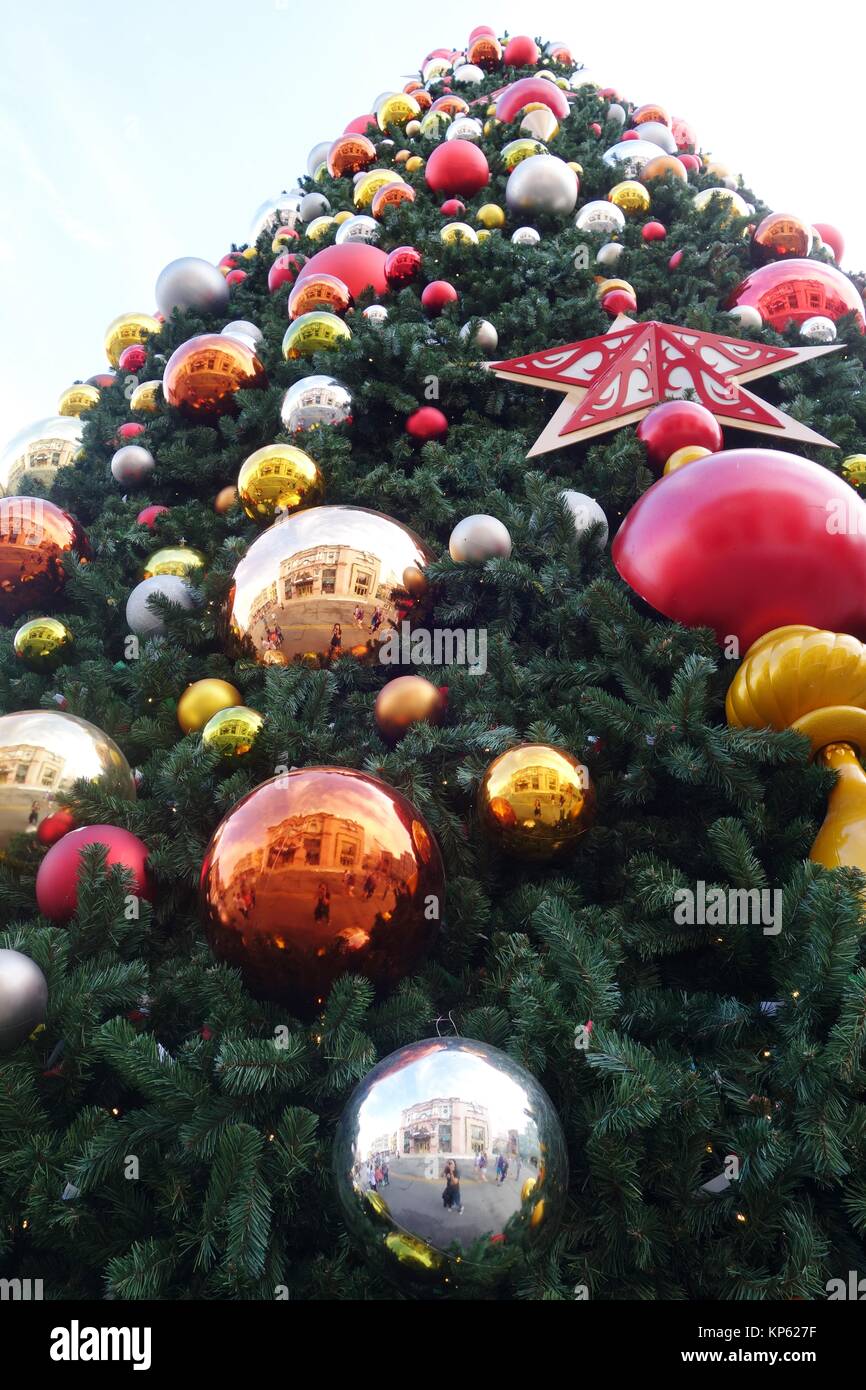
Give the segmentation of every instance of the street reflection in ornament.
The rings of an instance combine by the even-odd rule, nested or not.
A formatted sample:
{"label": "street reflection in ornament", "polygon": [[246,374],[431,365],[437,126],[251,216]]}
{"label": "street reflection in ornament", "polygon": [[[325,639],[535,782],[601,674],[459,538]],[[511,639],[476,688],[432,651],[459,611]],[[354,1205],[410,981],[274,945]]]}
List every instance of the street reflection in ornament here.
{"label": "street reflection in ornament", "polygon": [[137,798],[132,772],[124,756],[112,739],[96,726],[82,719],[57,710],[35,709],[0,716],[0,850],[5,849],[12,835],[19,833],[34,833],[42,820],[53,814],[71,793],[76,780],[84,779],[98,786],[101,792],[131,801]]}
{"label": "street reflection in ornament", "polygon": [[203,334],[191,338],[176,349],[166,365],[163,378],[163,393],[168,404],[179,408],[188,416],[205,420],[236,411],[235,393],[242,389],[264,388],[267,384],[264,368],[252,348],[236,339],[217,334]]}
{"label": "street reflection in ornament", "polygon": [[30,609],[43,608],[60,595],[67,582],[63,558],[75,552],[83,558],[90,558],[90,548],[78,520],[49,500],[24,496],[6,498],[0,501],[0,623]]}
{"label": "street reflection in ornament", "polygon": [[764,323],[782,333],[791,322],[797,325],[817,315],[837,322],[850,312],[854,314],[861,334],[866,322],[863,300],[853,281],[835,267],[816,260],[794,257],[769,263],[752,272],[731,292],[726,308],[755,307]]}
{"label": "street reflection in ornament", "polygon": [[546,861],[566,857],[591,824],[594,813],[595,799],[587,768],[566,751],[544,744],[527,744],[509,750],[492,761],[485,774],[478,795],[478,816],[488,836],[506,852],[525,860]]}
{"label": "street reflection in ornament", "polygon": [[12,494],[18,491],[25,476],[44,487],[51,486],[59,469],[73,464],[82,447],[83,423],[77,416],[60,415],[35,422],[19,432],[0,451],[0,493]]}
{"label": "street reflection in ornament", "polygon": [[348,389],[334,377],[324,374],[314,374],[302,378],[286,390],[280,409],[281,419],[284,428],[291,433],[299,431],[352,422],[352,397]]}
{"label": "street reflection in ornament", "polygon": [[288,444],[272,443],[257,450],[246,459],[239,471],[237,489],[244,510],[250,519],[271,521],[278,515],[292,512],[319,499],[322,489],[322,476],[316,462],[301,449]]}
{"label": "street reflection in ornament", "polygon": [[338,1194],[350,1235],[365,1258],[380,1273],[411,1294],[461,1293],[495,1283],[509,1272],[521,1274],[527,1259],[547,1247],[561,1221],[568,1181],[568,1159],[561,1125],[550,1099],[534,1077],[509,1055],[484,1043],[457,1037],[437,1037],[411,1043],[382,1060],[355,1089],[340,1119],[334,1143],[334,1169]]}
{"label": "street reflection in ornament", "polygon": [[422,571],[433,556],[419,537],[400,523],[379,512],[351,506],[321,506],[298,512],[275,523],[255,541],[235,570],[226,610],[229,646],[234,655],[252,657],[260,663],[283,666],[298,658],[317,665],[345,655],[371,660],[380,646],[403,622],[421,611],[427,590]]}
{"label": "street reflection in ornament", "polygon": [[343,767],[312,767],[279,774],[254,789],[231,809],[218,827],[207,850],[201,873],[202,908],[211,949],[219,960],[240,968],[249,989],[258,997],[279,1000],[307,1016],[321,1006],[334,980],[348,971],[363,974],[382,989],[395,987],[416,967],[434,940],[444,908],[444,871],[438,846],[419,812],[401,793],[373,776]]}

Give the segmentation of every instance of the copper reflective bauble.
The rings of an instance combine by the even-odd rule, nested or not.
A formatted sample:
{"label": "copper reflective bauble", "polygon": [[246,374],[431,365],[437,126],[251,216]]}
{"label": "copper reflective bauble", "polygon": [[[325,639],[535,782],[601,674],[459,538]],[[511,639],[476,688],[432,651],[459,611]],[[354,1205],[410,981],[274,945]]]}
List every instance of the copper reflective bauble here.
{"label": "copper reflective bauble", "polygon": [[751,306],[758,311],[764,323],[781,333],[792,323],[797,325],[818,314],[837,322],[849,313],[854,313],[860,331],[864,332],[864,304],[858,289],[851,280],[834,266],[811,259],[787,258],[766,265],[752,272],[732,292],[726,307]]}
{"label": "copper reflective bauble", "polygon": [[771,262],[793,257],[804,258],[809,256],[813,245],[813,233],[809,224],[795,216],[783,213],[771,213],[760,222],[753,233],[750,250],[753,263],[758,266]]}
{"label": "copper reflective bauble", "polygon": [[0,451],[0,493],[13,494],[19,491],[25,477],[46,487],[52,483],[59,469],[73,464],[82,449],[83,423],[78,417],[63,414],[37,421],[17,433]]}
{"label": "copper reflective bauble", "polygon": [[334,178],[346,177],[366,168],[374,162],[376,157],[376,150],[371,140],[364,134],[353,133],[340,136],[331,145],[327,159],[328,173]]}
{"label": "copper reflective bauble", "polygon": [[411,1043],[379,1062],[351,1094],[336,1131],[333,1158],[338,1197],[351,1238],[370,1265],[408,1294],[472,1298],[509,1276],[525,1275],[527,1261],[547,1247],[561,1222],[568,1185],[568,1160],[563,1131],[552,1102],[535,1077],[509,1055],[487,1044],[460,1037],[434,1037]]}
{"label": "copper reflective bauble", "polygon": [[430,681],[417,675],[403,675],[388,681],[378,693],[374,707],[374,716],[377,727],[384,738],[395,742],[404,736],[413,725],[421,722],[438,723],[444,711],[445,703],[442,691]]}
{"label": "copper reflective bauble", "polygon": [[575,848],[577,842],[589,827],[594,815],[595,799],[587,768],[566,751],[544,744],[527,744],[509,750],[495,759],[486,771],[478,793],[478,813],[482,826],[491,839],[505,852],[529,861],[547,861],[563,858]]}
{"label": "copper reflective bauble", "polygon": [[421,539],[400,523],[380,512],[344,505],[315,507],[278,520],[254,542],[235,570],[226,606],[228,645],[233,655],[253,658],[261,664],[286,665],[297,658],[316,665],[346,655],[373,660],[378,649],[407,620],[423,611],[427,591],[422,571],[433,556]]}
{"label": "copper reflective bauble", "polygon": [[346,971],[365,975],[381,989],[392,989],[413,972],[434,940],[444,906],[444,871],[438,847],[419,811],[400,793],[375,777],[346,768],[314,767],[279,774],[254,789],[225,816],[208,845],[201,873],[201,899],[208,940],[217,959],[241,969],[248,988],[258,997],[274,999],[307,1016],[321,1006],[333,982]]}
{"label": "copper reflective bauble", "polygon": [[131,801],[136,799],[135,783],[127,760],[112,739],[95,725],[70,714],[55,710],[35,709],[0,716],[0,851],[5,849],[12,835],[19,833],[35,833],[40,822],[57,811],[62,801],[70,797],[75,782],[80,779],[96,784],[103,793]]}
{"label": "copper reflective bauble", "polygon": [[30,497],[8,497],[0,501],[0,621],[5,622],[29,609],[42,608],[61,594],[66,582],[63,558],[75,552],[83,558],[89,558],[91,550],[78,520],[49,501]]}
{"label": "copper reflective bauble", "polygon": [[235,393],[241,389],[262,388],[268,384],[263,366],[250,346],[235,339],[218,334],[202,334],[194,337],[177,348],[166,365],[163,380],[163,391],[166,401],[192,418],[207,419],[236,411]]}
{"label": "copper reflective bauble", "polygon": [[289,318],[293,320],[310,312],[323,311],[339,314],[346,313],[352,305],[353,301],[347,286],[339,277],[323,272],[319,272],[296,282],[289,294],[288,303]]}

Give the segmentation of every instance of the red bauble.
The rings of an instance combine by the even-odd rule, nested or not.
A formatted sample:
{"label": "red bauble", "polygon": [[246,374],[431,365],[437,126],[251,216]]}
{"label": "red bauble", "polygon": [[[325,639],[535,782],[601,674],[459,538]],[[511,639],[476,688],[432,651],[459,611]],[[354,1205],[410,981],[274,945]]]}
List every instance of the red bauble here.
{"label": "red bauble", "polygon": [[407,418],[405,426],[406,432],[415,439],[422,441],[427,441],[439,438],[445,435],[448,429],[448,421],[443,412],[433,406],[424,406],[415,411]]}
{"label": "red bauble", "polygon": [[169,508],[163,505],[155,504],[147,507],[140,511],[136,519],[137,523],[146,526],[153,531],[157,518],[161,515],[169,513]]}
{"label": "red bauble", "polygon": [[[489,183],[490,171],[486,157],[481,149],[470,141],[456,138],[436,146],[427,161],[424,172],[426,181],[432,192],[449,196],[456,195],[471,197]],[[553,85],[545,82],[544,86]]]}
{"label": "red bauble", "polygon": [[131,869],[133,876],[132,893],[149,901],[153,899],[154,887],[147,869],[148,848],[138,837],[123,828],[102,824],[69,831],[47,852],[37,872],[35,889],[39,911],[54,922],[67,922],[77,909],[77,884],[82,849],[95,843],[107,846],[106,866],[121,865]]}
{"label": "red bauble", "polygon": [[101,390],[110,388],[116,381],[116,374],[112,372],[107,372],[103,373],[98,373],[87,379],[87,384],[92,385]]}
{"label": "red bauble", "polygon": [[465,211],[465,204],[455,198],[451,198],[442,203],[439,211],[444,215],[450,217],[456,217]]}
{"label": "red bauble", "polygon": [[439,314],[451,303],[457,302],[459,296],[455,287],[445,280],[437,280],[429,283],[422,292],[421,301],[424,308],[428,313],[434,316]]}
{"label": "red bauble", "polygon": [[814,227],[821,239],[829,248],[832,252],[836,261],[841,262],[844,254],[845,244],[844,239],[840,231],[830,224],[822,223],[815,223]]}
{"label": "red bauble", "polygon": [[601,136],[602,130],[601,125],[597,122],[593,122],[589,124],[590,131],[597,137]]}
{"label": "red bauble", "polygon": [[679,267],[683,259],[684,253],[682,249],[679,249],[673,253],[668,262],[668,267],[673,270]]}
{"label": "red bauble", "polygon": [[539,50],[533,39],[527,36],[515,36],[508,41],[503,56],[503,61],[505,65],[519,67],[537,65],[539,58]]}
{"label": "red bauble", "polygon": [[639,595],[668,618],[690,626],[711,626],[720,643],[737,636],[741,656],[759,636],[782,625],[805,624],[866,638],[866,505],[851,487],[825,467],[771,448],[724,451],[695,461],[657,481],[630,510],[614,542],[611,555],[621,576]]}
{"label": "red bauble", "polygon": [[621,289],[611,291],[604,296],[601,302],[602,307],[612,318],[620,314],[635,312],[637,305],[636,297],[631,292]]}
{"label": "red bauble", "polygon": [[764,323],[781,333],[793,322],[796,326],[813,316],[825,316],[836,322],[849,313],[854,312],[861,334],[866,328],[866,310],[856,286],[836,267],[817,260],[794,258],[771,263],[752,272],[733,290],[725,308],[748,306],[758,309]]}
{"label": "red bauble", "polygon": [[389,287],[393,289],[399,289],[410,283],[420,272],[422,261],[422,254],[413,246],[399,246],[388,253],[385,264],[385,274]]}
{"label": "red bauble", "polygon": [[144,365],[147,358],[146,348],[139,344],[131,344],[121,352],[118,361],[118,369],[122,372],[137,373]]}
{"label": "red bauble", "polygon": [[697,142],[695,133],[691,126],[681,118],[673,117],[671,123],[671,130],[677,145],[678,150],[689,151],[693,149]]}
{"label": "red bauble", "polygon": [[650,221],[642,227],[641,234],[643,239],[647,242],[666,239],[667,231],[663,224],[657,221]]}
{"label": "red bauble", "polygon": [[504,123],[511,123],[528,104],[540,103],[548,107],[561,122],[569,115],[569,105],[565,92],[553,82],[539,77],[527,77],[512,83],[506,87],[497,100],[495,112],[496,119]]}
{"label": "red bauble", "polygon": [[684,165],[688,172],[698,173],[701,168],[701,160],[697,155],[687,152],[679,153],[679,160]]}
{"label": "red bauble", "polygon": [[127,422],[120,426],[116,432],[118,441],[128,443],[138,438],[145,433],[145,426],[137,422]]}
{"label": "red bauble", "polygon": [[40,822],[36,832],[36,836],[40,843],[46,846],[51,846],[75,828],[75,821],[71,811],[65,808],[61,809],[46,817]]}
{"label": "red bauble", "polygon": [[682,400],[671,400],[655,406],[638,424],[637,435],[646,447],[650,462],[661,468],[677,449],[690,445],[697,445],[708,449],[715,453],[723,447],[723,434],[719,423],[706,407],[697,402]]}
{"label": "red bauble", "polygon": [[306,257],[297,253],[285,252],[277,256],[270,268],[268,274],[268,288],[271,293],[276,293],[284,284],[293,284],[305,263]]}
{"label": "red bauble", "polygon": [[237,268],[230,271],[226,276],[226,283],[232,286],[243,282],[247,277],[247,272],[239,268]]}
{"label": "red bauble", "polygon": [[242,262],[241,252],[233,251],[224,255],[217,264],[217,268],[227,271],[236,267]]}
{"label": "red bauble", "polygon": [[385,272],[386,253],[375,246],[358,241],[328,246],[312,256],[302,268],[297,277],[298,281],[322,272],[335,276],[346,285],[353,299],[358,299],[370,286],[378,294],[384,294],[388,287]]}
{"label": "red bauble", "polygon": [[621,137],[621,141],[637,140],[642,138],[637,130],[631,129],[622,133]]}
{"label": "red bauble", "polygon": [[356,134],[365,135],[368,127],[373,126],[378,128],[377,119],[375,113],[368,113],[355,118],[346,125],[342,134]]}
{"label": "red bauble", "polygon": [[[483,25],[479,25],[472,30],[469,36],[468,42],[470,43],[482,36],[489,36],[496,37],[495,30],[489,26]],[[446,56],[446,50],[436,50],[444,56]]]}

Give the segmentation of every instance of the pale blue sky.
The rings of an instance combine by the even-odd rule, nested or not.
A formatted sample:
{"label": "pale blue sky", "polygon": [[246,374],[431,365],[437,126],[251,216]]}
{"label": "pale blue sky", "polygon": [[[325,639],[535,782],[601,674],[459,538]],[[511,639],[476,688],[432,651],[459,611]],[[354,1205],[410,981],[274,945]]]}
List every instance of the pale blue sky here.
{"label": "pale blue sky", "polygon": [[165,262],[184,254],[218,260],[233,240],[244,241],[256,207],[303,172],[310,147],[336,135],[384,89],[401,87],[432,47],[462,46],[476,23],[565,41],[596,78],[638,101],[656,100],[695,126],[700,144],[745,176],[776,210],[800,212],[811,221],[836,222],[847,239],[846,269],[866,265],[862,175],[857,153],[862,121],[862,46],[853,17],[847,38],[838,12],[793,0],[780,8],[764,0],[700,3],[681,8],[630,0],[582,5],[553,0],[530,4],[438,0],[435,4],[360,4],[355,0],[147,0],[127,6],[102,0],[5,0],[0,61],[0,446],[29,421],[52,414],[64,387],[105,367],[102,339],[107,322],[126,309],[152,311],[154,282]]}

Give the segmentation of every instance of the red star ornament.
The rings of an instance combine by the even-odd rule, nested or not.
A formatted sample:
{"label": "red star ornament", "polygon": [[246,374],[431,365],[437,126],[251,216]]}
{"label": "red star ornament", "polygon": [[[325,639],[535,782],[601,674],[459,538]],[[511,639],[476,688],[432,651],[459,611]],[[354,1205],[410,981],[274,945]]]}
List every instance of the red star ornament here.
{"label": "red star ornament", "polygon": [[561,392],[565,398],[527,455],[537,456],[639,421],[656,405],[691,393],[724,426],[770,434],[786,440],[836,448],[835,444],[746,390],[740,384],[794,366],[828,352],[838,351],[843,345],[795,348],[778,347],[654,321],[639,323],[621,314],[604,335],[511,359],[487,364],[497,377]]}

